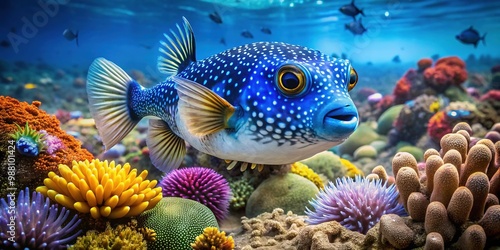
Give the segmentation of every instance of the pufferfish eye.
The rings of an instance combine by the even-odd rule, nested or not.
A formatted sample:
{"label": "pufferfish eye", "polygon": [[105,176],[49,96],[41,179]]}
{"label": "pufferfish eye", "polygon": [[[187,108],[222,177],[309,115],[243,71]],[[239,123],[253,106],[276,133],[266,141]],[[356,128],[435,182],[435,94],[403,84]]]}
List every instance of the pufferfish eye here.
{"label": "pufferfish eye", "polygon": [[354,68],[351,65],[350,67],[350,74],[348,87],[348,91],[352,90],[356,85],[358,80],[358,75]]}
{"label": "pufferfish eye", "polygon": [[296,96],[304,93],[307,84],[306,83],[307,80],[304,71],[296,65],[283,65],[279,70],[277,76],[277,85],[279,89],[283,94],[291,96]]}

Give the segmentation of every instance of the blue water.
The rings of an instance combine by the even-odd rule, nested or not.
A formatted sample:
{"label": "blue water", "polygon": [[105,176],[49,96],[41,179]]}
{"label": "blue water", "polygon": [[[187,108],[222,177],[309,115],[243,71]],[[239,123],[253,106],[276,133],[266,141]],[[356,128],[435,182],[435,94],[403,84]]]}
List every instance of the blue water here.
{"label": "blue water", "polygon": [[[463,0],[445,1],[424,0],[408,1],[357,0],[355,5],[364,10],[366,16],[361,19],[368,31],[361,36],[355,36],[343,27],[353,19],[342,14],[337,9],[350,1],[266,0],[253,1],[249,0],[166,0],[122,1],[102,0],[0,0],[0,39],[11,40],[12,47],[0,47],[0,59],[11,61],[40,61],[58,67],[73,65],[87,67],[94,58],[102,56],[115,62],[126,69],[139,69],[146,72],[156,72],[157,50],[162,34],[175,26],[184,16],[190,21],[196,35],[197,55],[200,59],[234,46],[256,41],[280,41],[308,46],[327,53],[346,54],[354,63],[390,63],[394,56],[399,55],[403,63],[415,64],[418,59],[436,54],[443,56],[456,55],[465,59],[468,55],[500,57],[500,18],[498,14],[500,1],[467,1]],[[472,24],[482,36],[486,32],[486,46],[481,43],[476,47],[460,43],[455,36]],[[79,31],[79,46],[63,37],[62,33],[67,27]],[[223,18],[223,24],[216,24],[208,18],[208,14],[216,10]],[[254,35],[253,39],[244,38],[240,34],[245,29]],[[272,31],[271,36],[260,31],[261,27],[269,27]],[[16,41],[12,42],[11,28],[15,28]],[[48,2],[51,8],[48,12],[41,6]],[[220,43],[221,38],[225,39],[227,46]]]}

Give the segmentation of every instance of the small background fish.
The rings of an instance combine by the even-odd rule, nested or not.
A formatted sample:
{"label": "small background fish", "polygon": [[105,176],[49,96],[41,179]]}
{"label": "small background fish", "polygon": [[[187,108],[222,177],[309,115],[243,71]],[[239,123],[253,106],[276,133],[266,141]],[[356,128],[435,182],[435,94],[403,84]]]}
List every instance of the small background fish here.
{"label": "small background fish", "polygon": [[482,36],[480,36],[479,32],[471,26],[469,28],[461,32],[460,34],[456,35],[456,39],[465,44],[473,44],[476,49],[479,41],[482,41],[484,46],[485,45],[486,45],[485,41],[486,33]]}
{"label": "small background fish", "polygon": [[78,39],[79,31],[74,32],[74,31],[70,29],[67,29],[63,31],[63,36],[69,41],[70,41],[76,40],[76,45],[79,46]]}

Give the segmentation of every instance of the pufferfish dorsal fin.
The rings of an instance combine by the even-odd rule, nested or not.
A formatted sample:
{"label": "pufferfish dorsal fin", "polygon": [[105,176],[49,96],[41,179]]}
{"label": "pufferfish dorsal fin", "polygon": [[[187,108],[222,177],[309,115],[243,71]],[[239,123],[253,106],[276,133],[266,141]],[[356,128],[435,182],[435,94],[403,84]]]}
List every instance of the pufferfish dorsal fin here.
{"label": "pufferfish dorsal fin", "polygon": [[160,72],[169,75],[174,75],[183,70],[192,62],[196,61],[195,52],[195,38],[191,26],[186,18],[183,16],[183,29],[177,24],[178,33],[170,29],[170,35],[165,33],[163,34],[167,41],[160,41],[161,47],[160,45],[159,51],[161,54],[158,58],[157,66]]}
{"label": "pufferfish dorsal fin", "polygon": [[163,120],[155,119],[150,119],[146,142],[150,151],[150,155],[151,161],[155,167],[166,173],[178,168],[182,162],[186,153],[186,146],[184,140],[175,134]]}
{"label": "pufferfish dorsal fin", "polygon": [[185,123],[188,130],[191,134],[198,136],[203,136],[228,128],[233,127],[229,124],[229,120],[236,110],[231,104],[208,88],[202,85],[190,80],[176,76],[171,77],[176,82],[175,87],[179,97],[178,108],[181,120]]}

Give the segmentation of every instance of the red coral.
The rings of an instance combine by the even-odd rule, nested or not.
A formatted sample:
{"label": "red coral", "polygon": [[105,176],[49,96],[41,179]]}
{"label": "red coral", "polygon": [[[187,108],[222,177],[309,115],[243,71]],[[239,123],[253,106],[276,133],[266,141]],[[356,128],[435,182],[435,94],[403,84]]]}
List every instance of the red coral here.
{"label": "red coral", "polygon": [[393,95],[385,95],[380,102],[378,102],[376,106],[377,110],[379,110],[380,114],[382,113],[389,108],[394,105],[394,99],[395,99]]}
{"label": "red coral", "polygon": [[61,124],[65,124],[66,123],[70,120],[71,120],[71,116],[70,112],[65,110],[59,109],[58,109],[54,115],[55,115],[58,120],[59,120]]}
{"label": "red coral", "polygon": [[398,81],[393,91],[393,94],[395,98],[394,100],[394,104],[401,104],[405,102],[409,99],[409,95],[411,88],[411,83],[405,75]]}
{"label": "red coral", "polygon": [[429,58],[422,58],[424,59],[420,59],[417,63],[418,69],[419,72],[423,72],[426,69],[432,66],[433,62],[433,60]]}
{"label": "red coral", "polygon": [[435,114],[430,118],[428,123],[427,132],[430,137],[434,142],[439,143],[442,137],[447,134],[452,132],[453,126],[447,119],[447,117],[444,111],[440,111]]}
{"label": "red coral", "polygon": [[[40,185],[43,185],[43,180],[51,170],[58,173],[58,165],[63,164],[70,165],[73,160],[79,161],[90,160],[93,158],[92,154],[86,150],[81,148],[81,143],[76,139],[62,130],[58,120],[55,116],[48,114],[39,108],[41,103],[37,101],[31,103],[21,102],[11,97],[0,96],[0,158],[2,165],[6,167],[9,156],[12,155],[7,152],[11,139],[9,135],[14,132],[18,127],[14,124],[24,125],[27,121],[31,128],[38,131],[45,130],[49,134],[58,137],[63,143],[66,148],[56,151],[54,155],[43,153],[36,157],[26,157],[16,153],[14,154],[16,171],[15,178],[15,185],[19,190],[28,187],[33,190]],[[0,183],[11,186],[8,182],[7,168],[0,168]],[[4,196],[8,189],[2,188],[0,196]]]}
{"label": "red coral", "polygon": [[467,78],[467,72],[465,68],[465,62],[457,57],[445,57],[447,58],[442,58],[437,61],[434,67],[428,68],[424,71],[424,79],[427,84],[439,91],[443,91],[450,86],[463,84]]}
{"label": "red coral", "polygon": [[489,100],[496,101],[500,101],[500,90],[491,90],[481,96],[480,100],[483,101]]}

